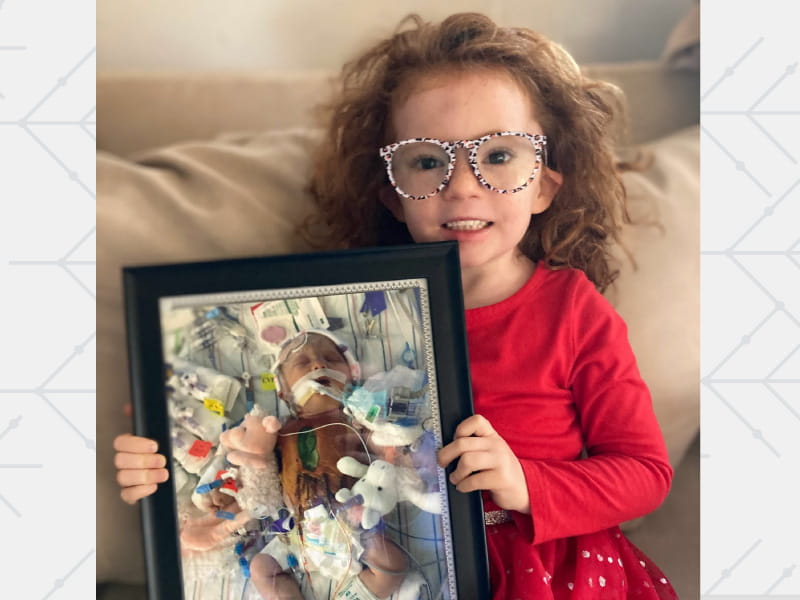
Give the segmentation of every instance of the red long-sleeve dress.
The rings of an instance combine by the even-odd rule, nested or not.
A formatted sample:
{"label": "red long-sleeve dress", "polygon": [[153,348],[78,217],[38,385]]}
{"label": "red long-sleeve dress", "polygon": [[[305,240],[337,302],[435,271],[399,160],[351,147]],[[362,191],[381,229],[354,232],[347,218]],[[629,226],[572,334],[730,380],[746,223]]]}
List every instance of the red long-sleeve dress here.
{"label": "red long-sleeve dress", "polygon": [[[640,376],[627,337],[627,326],[580,270],[550,270],[540,262],[529,281],[516,294],[496,304],[466,311],[466,318],[475,412],[486,417],[521,461],[530,498],[531,515],[511,512],[511,522],[486,526],[493,597],[498,600],[515,599],[676,598],[674,590],[660,570],[620,532],[618,524],[655,510],[667,495],[673,475],[648,391]],[[484,492],[485,512],[499,509]]]}

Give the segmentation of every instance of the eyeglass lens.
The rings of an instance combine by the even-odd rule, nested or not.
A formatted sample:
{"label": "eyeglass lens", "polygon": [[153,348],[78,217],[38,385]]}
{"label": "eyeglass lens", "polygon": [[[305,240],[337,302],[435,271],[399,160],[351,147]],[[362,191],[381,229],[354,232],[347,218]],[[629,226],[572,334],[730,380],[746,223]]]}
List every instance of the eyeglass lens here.
{"label": "eyeglass lens", "polygon": [[[537,164],[536,146],[529,139],[519,136],[503,135],[491,138],[481,144],[477,152],[477,168],[483,178],[495,189],[509,191],[524,185],[530,178]],[[446,180],[451,158],[442,146],[431,142],[410,142],[399,147],[394,153],[392,159],[392,173],[397,187],[406,194],[419,197],[433,194]]]}

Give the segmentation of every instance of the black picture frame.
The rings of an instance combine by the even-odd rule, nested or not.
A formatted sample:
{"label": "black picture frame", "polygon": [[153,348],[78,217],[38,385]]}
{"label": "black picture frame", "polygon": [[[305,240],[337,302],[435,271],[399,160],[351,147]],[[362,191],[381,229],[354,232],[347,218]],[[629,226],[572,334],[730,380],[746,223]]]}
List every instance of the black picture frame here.
{"label": "black picture frame", "polygon": [[[295,335],[289,323],[306,330],[295,313],[290,316],[253,312],[253,307],[289,304],[304,318],[319,320],[318,305],[359,307],[347,317],[325,313],[321,322],[348,346],[356,346],[370,315],[380,331],[382,312],[387,329],[378,336],[382,349],[403,326],[416,331],[411,355],[406,351],[402,370],[394,358],[399,349],[389,351],[391,369],[382,372],[379,358],[366,381],[380,380],[393,372],[421,376],[426,385],[420,391],[425,420],[415,423],[435,445],[430,452],[452,439],[457,423],[473,413],[457,243],[437,243],[202,262],[128,267],[122,270],[135,434],[155,439],[168,458],[169,480],[141,502],[149,598],[156,599],[203,598],[203,578],[181,553],[179,507],[188,489],[181,473],[198,456],[186,454],[181,429],[177,438],[175,408],[194,393],[197,410],[215,409],[203,395],[228,376],[243,384],[235,393],[231,410],[215,405],[220,417],[228,413],[231,420],[254,403],[276,407],[266,413],[287,411],[286,402],[259,397],[270,388],[270,378],[245,377],[246,370],[246,354],[267,361],[280,340],[264,336],[280,321],[287,339]],[[378,528],[405,552],[409,572],[420,570],[418,598],[489,598],[488,563],[480,493],[460,494],[447,481],[445,472],[422,457],[413,484],[423,481],[425,493],[437,492],[442,514],[429,513],[404,500],[396,505],[410,507],[414,518],[391,520],[392,512],[383,517]],[[223,344],[226,335],[234,339],[233,326],[242,349],[242,375],[225,374]],[[258,598],[243,566],[239,594],[217,590],[206,597]],[[288,558],[304,594],[312,598],[312,572]],[[377,347],[370,338],[363,338],[363,348],[350,348],[360,366],[371,347]],[[420,515],[430,516],[430,537],[416,534]],[[375,422],[393,432],[387,400],[385,421],[379,416]],[[211,363],[216,351],[219,363],[201,365],[196,352],[206,352]],[[305,297],[314,307],[300,311],[291,301]],[[188,484],[196,497],[201,468]],[[260,527],[275,526],[279,517],[259,520]],[[356,427],[374,441],[375,431],[363,429],[363,418]],[[377,306],[368,306],[367,292],[377,293]],[[344,575],[327,589],[340,592]],[[347,397],[349,401],[366,388],[355,386]],[[218,571],[232,573],[227,557]],[[251,323],[244,323],[245,307],[250,307]],[[391,330],[390,311],[399,325]],[[227,575],[235,590],[237,575]],[[216,332],[203,338],[203,328]],[[272,538],[296,534],[270,533]],[[181,353],[190,355],[187,368]]]}

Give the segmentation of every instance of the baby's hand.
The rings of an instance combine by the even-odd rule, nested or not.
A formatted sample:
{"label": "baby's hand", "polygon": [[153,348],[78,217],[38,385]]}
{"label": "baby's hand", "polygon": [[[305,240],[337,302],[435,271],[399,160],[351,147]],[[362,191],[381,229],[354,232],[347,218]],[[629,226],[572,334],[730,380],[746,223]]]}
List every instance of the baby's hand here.
{"label": "baby's hand", "polygon": [[128,434],[123,434],[116,437],[113,444],[115,451],[114,464],[118,470],[117,480],[122,489],[120,495],[125,502],[133,504],[140,499],[154,493],[157,488],[157,484],[167,480],[166,457],[161,454],[157,454],[158,444],[153,440]]}
{"label": "baby's hand", "polygon": [[439,450],[438,461],[440,466],[444,468],[454,460],[459,458],[457,467],[450,475],[450,481],[460,492],[469,492],[477,490],[486,490],[490,492],[493,500],[499,507],[508,510],[514,510],[526,514],[530,514],[530,501],[524,474],[521,464],[508,445],[492,427],[488,420],[479,415],[473,415],[460,423],[455,432],[454,441]]}

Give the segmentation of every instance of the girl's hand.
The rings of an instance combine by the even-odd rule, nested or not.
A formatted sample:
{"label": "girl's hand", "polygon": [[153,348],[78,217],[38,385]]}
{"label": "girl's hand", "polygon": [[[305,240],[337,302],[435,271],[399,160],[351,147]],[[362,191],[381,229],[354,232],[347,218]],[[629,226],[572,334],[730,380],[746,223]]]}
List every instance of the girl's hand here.
{"label": "girl's hand", "polygon": [[118,470],[117,480],[121,488],[120,496],[126,503],[133,504],[140,499],[155,492],[158,484],[167,480],[166,456],[156,453],[158,448],[157,443],[153,440],[128,434],[123,434],[116,437],[113,444],[115,451],[114,464]]}
{"label": "girl's hand", "polygon": [[454,460],[458,459],[458,465],[449,478],[451,483],[461,492],[469,492],[477,490],[486,490],[490,492],[492,499],[500,508],[517,511],[526,514],[530,514],[530,501],[523,470],[521,464],[508,445],[492,427],[487,419],[479,415],[473,415],[460,423],[455,432],[454,441],[443,447],[438,453],[438,464],[444,468]]}

